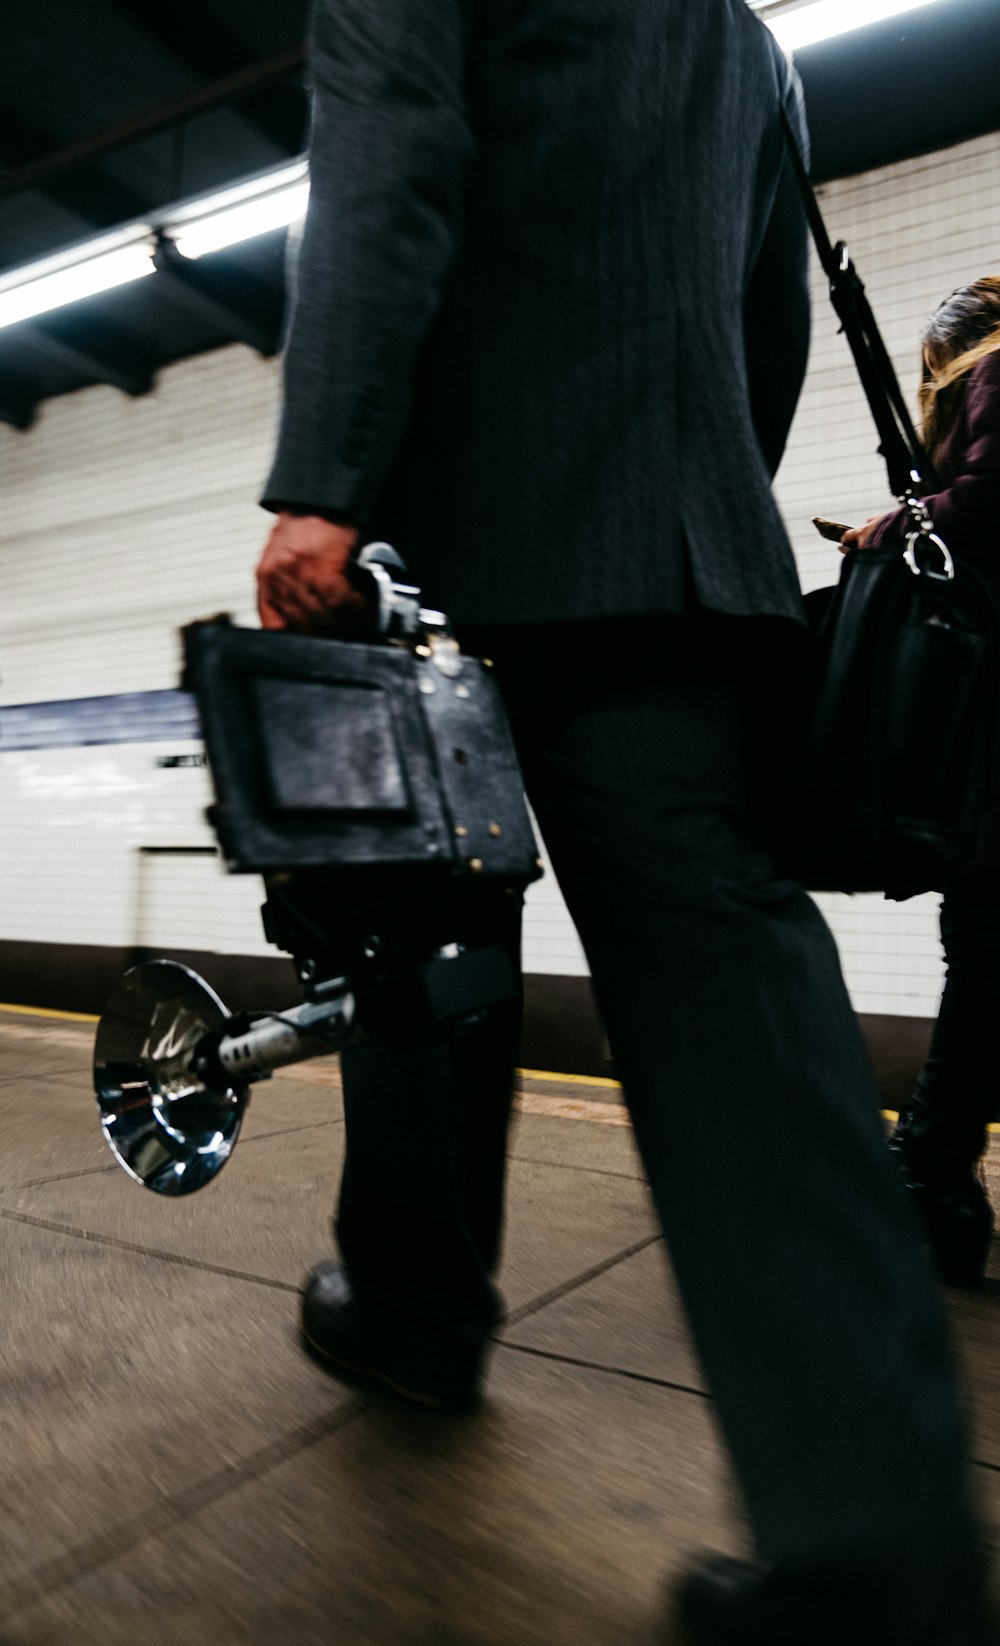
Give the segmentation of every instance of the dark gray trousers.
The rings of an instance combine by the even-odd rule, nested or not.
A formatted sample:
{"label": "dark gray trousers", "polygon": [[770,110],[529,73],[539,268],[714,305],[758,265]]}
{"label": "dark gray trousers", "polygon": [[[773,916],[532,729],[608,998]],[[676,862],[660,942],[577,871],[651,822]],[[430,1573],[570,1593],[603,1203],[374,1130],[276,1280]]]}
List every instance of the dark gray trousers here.
{"label": "dark gray trousers", "polygon": [[[566,901],[583,941],[647,1176],[762,1558],[782,1564],[899,1562],[930,1575],[968,1534],[962,1424],[945,1325],[907,1209],[894,1191],[871,1069],[845,989],[833,938],[809,896],[775,871],[762,803],[792,756],[779,703],[795,699],[794,682],[773,668],[780,625],[678,620],[472,636],[497,658],[532,803]],[[488,1332],[497,1308],[492,1285],[502,1210],[503,1155],[518,1027],[513,1012],[448,1047],[403,1058],[371,1047],[344,1057],[348,1163],[337,1231],[355,1288],[400,1331],[440,1343]],[[516,942],[516,915],[507,914],[506,941]]]}

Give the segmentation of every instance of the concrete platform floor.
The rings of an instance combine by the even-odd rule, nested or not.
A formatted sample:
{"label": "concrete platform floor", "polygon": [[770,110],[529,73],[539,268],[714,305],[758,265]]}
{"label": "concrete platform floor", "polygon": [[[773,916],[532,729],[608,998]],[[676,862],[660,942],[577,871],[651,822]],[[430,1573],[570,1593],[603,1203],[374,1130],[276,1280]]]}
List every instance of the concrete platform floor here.
{"label": "concrete platform floor", "polygon": [[[103,1643],[251,1646],[663,1646],[666,1586],[693,1548],[743,1549],[741,1517],[615,1088],[576,1082],[525,1078],[512,1164],[509,1231],[502,1283],[512,1310],[494,1357],[485,1410],[461,1421],[427,1418],[333,1381],[299,1352],[295,1293],[309,1265],[330,1249],[329,1216],[342,1135],[336,1063],[324,1059],[277,1078],[255,1098],[240,1147],[215,1186],[186,1201],[166,1203],[132,1185],[106,1155],[90,1094],[91,1024],[0,1012],[0,1642],[7,1646]],[[985,1294],[949,1300],[977,1413],[974,1452],[993,1540],[1000,1545],[1000,1247]],[[990,1164],[994,1193],[1000,1190],[1000,1150]]]}

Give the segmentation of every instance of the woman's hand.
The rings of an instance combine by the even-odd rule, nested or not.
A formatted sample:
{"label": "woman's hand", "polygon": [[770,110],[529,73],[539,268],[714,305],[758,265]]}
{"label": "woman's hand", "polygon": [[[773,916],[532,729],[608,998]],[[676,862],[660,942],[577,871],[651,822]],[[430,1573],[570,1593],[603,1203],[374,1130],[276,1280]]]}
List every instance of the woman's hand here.
{"label": "woman's hand", "polygon": [[851,529],[846,532],[840,542],[840,551],[845,553],[852,549],[863,549],[869,547],[875,529],[887,516],[882,515],[870,518],[863,526]]}

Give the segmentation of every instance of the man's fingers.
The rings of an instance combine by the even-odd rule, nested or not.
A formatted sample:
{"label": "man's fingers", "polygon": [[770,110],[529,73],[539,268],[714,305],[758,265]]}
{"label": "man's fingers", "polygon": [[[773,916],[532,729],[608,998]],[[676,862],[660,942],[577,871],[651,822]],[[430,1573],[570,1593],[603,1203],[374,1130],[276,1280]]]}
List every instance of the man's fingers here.
{"label": "man's fingers", "polygon": [[345,573],[349,558],[358,536],[355,530],[335,526],[319,518],[282,515],[272,531],[257,568],[258,606],[263,626],[274,629],[288,628],[303,633],[329,633],[332,629],[361,628],[361,615],[368,611],[368,602]]}
{"label": "man's fingers", "polygon": [[371,625],[371,606],[367,598],[345,577],[325,575],[322,579],[301,574],[295,575],[272,569],[258,577],[258,605],[264,627],[285,628],[317,634],[333,632],[356,633]]}
{"label": "man's fingers", "polygon": [[267,626],[297,628],[314,618],[315,612],[307,594],[299,582],[292,578],[272,573],[258,579],[258,602],[262,617],[266,608],[272,619]]}
{"label": "man's fingers", "polygon": [[258,611],[262,627],[271,630],[283,630],[288,626],[285,616],[262,591],[258,596]]}

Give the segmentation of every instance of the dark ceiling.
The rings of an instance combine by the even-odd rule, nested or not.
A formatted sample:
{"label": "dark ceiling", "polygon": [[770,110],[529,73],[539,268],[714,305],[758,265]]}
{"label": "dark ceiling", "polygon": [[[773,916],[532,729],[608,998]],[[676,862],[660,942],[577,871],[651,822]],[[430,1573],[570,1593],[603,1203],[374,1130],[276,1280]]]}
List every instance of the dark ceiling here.
{"label": "dark ceiling", "polygon": [[[298,155],[304,146],[306,111],[301,64],[307,0],[40,0],[4,0],[0,57],[0,270],[8,269],[188,197],[219,187]],[[111,382],[129,394],[146,392],[161,365],[238,338],[267,354],[277,347],[283,302],[283,234],[277,234],[0,331],[0,419],[27,427],[37,401],[93,382]]]}
{"label": "dark ceiling", "polygon": [[797,64],[804,83],[813,141],[814,174],[819,181],[855,173],[1000,129],[1000,0],[939,0],[933,4],[812,47],[798,55]]}
{"label": "dark ceiling", "polygon": [[[187,197],[242,178],[302,152],[307,107],[302,86],[302,44],[308,0],[4,0],[0,61],[0,272]],[[90,383],[107,381],[132,394],[148,391],[161,365],[238,338],[267,354],[277,348],[283,297],[283,234],[275,234],[0,331],[0,420],[27,427],[39,401]],[[936,4],[803,51],[799,57],[813,134],[815,174],[820,179],[843,175],[1000,128],[1000,0],[939,0]]]}

